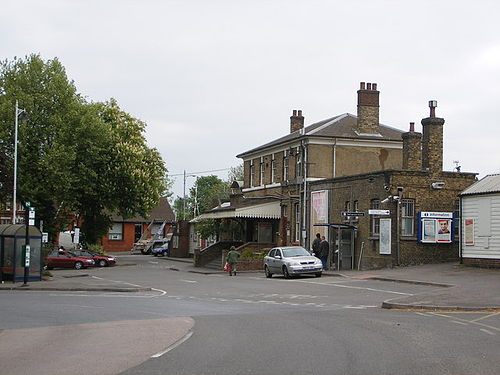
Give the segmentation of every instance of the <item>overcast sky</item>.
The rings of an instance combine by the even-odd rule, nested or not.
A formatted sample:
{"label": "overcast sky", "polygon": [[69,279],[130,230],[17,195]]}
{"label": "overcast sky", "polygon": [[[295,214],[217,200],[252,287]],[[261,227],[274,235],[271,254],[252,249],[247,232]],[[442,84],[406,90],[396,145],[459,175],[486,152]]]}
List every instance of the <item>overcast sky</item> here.
{"label": "overcast sky", "polygon": [[[409,122],[416,122],[416,131],[421,131],[420,120],[429,115],[428,100],[438,100],[437,116],[445,118],[444,137],[444,170],[452,170],[458,160],[463,171],[479,173],[479,177],[500,172],[500,1],[424,1],[248,0],[1,0],[0,5],[0,56],[2,60],[39,53],[44,60],[58,57],[81,94],[94,101],[116,99],[123,110],[146,122],[148,144],[161,152],[171,175],[177,175],[174,194],[183,196],[183,171],[190,173],[215,170],[221,178],[227,179],[227,169],[241,163],[235,155],[289,133],[289,118],[293,109],[303,109],[306,125],[346,112],[356,115],[356,92],[361,81],[379,83],[381,123],[407,131]],[[187,188],[191,187],[195,177],[187,177]]]}

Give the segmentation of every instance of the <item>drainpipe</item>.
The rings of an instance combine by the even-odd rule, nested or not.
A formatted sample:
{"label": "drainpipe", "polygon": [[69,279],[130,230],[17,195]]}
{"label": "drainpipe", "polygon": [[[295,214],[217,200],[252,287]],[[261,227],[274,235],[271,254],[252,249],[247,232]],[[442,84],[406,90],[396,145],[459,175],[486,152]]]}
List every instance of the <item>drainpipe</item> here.
{"label": "drainpipe", "polygon": [[400,204],[401,200],[400,199],[396,202],[397,208],[397,264],[399,267],[400,263],[400,219],[400,215],[401,217],[400,210]]}
{"label": "drainpipe", "polygon": [[458,222],[459,230],[459,258],[460,264],[463,264],[463,255],[462,236],[462,223],[463,211],[462,206],[463,200],[462,202],[462,197],[460,197],[459,204],[459,218]]}
{"label": "drainpipe", "polygon": [[308,248],[306,239],[308,238],[306,230],[306,224],[307,202],[307,148],[306,148],[304,140],[302,140],[301,143],[302,148],[303,152],[303,177],[304,181],[303,190],[303,208],[302,233],[306,232],[306,236],[303,240],[303,247]]}

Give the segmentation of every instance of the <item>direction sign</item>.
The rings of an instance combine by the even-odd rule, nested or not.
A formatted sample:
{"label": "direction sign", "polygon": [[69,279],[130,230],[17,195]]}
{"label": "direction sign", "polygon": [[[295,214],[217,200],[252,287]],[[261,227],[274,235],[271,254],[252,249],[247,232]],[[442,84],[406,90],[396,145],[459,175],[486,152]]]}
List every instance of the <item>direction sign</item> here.
{"label": "direction sign", "polygon": [[390,215],[390,210],[371,209],[370,209],[369,212],[368,210],[369,215],[380,215],[378,216],[386,215]]}
{"label": "direction sign", "polygon": [[363,212],[342,212],[342,216],[363,216],[366,214]]}

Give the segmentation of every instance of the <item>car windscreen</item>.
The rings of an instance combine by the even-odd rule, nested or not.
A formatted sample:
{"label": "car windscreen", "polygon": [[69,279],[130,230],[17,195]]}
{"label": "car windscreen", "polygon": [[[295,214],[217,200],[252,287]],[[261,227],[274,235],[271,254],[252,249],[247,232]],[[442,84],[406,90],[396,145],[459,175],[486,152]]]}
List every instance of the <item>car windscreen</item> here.
{"label": "car windscreen", "polygon": [[310,254],[304,248],[300,247],[294,247],[290,248],[282,249],[283,255],[285,257],[292,257],[305,256],[309,256]]}

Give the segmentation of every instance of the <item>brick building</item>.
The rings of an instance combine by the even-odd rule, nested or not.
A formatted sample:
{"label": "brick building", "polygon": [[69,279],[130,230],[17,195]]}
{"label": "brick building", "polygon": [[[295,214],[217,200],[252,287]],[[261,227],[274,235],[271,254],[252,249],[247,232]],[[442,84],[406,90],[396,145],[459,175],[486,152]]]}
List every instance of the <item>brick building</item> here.
{"label": "brick building", "polygon": [[174,223],[175,216],[168,202],[167,198],[160,198],[158,205],[153,209],[148,217],[134,217],[126,219],[118,215],[112,216],[112,226],[107,235],[102,238],[101,242],[105,251],[130,251],[134,243],[138,241],[150,224],[150,233],[156,233],[165,221],[163,230],[164,234],[168,233]]}

